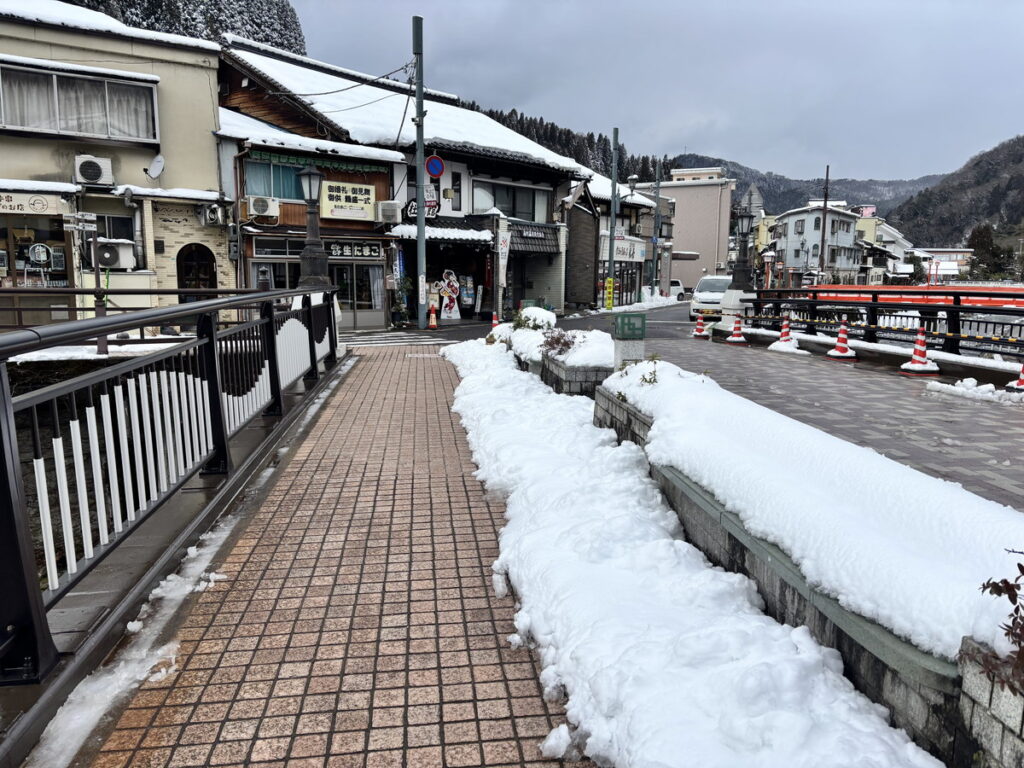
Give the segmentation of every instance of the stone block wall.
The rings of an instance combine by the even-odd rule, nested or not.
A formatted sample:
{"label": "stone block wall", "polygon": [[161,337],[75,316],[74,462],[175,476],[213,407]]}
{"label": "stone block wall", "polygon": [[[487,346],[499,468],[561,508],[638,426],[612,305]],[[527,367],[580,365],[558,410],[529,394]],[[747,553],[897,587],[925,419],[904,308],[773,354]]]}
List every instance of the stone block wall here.
{"label": "stone block wall", "polygon": [[974,765],[978,768],[1021,768],[1024,764],[1024,698],[1013,693],[988,679],[980,665],[969,657],[973,653],[983,653],[989,650],[968,638],[964,638],[959,665],[962,681],[962,693],[960,701],[960,713],[972,736],[977,742],[977,749],[974,755]]}
{"label": "stone block wall", "polygon": [[583,395],[593,398],[596,388],[609,376],[613,373],[613,369],[609,367],[569,367],[563,362],[545,354],[543,357],[540,376],[543,382],[552,388],[555,392],[574,395]]}

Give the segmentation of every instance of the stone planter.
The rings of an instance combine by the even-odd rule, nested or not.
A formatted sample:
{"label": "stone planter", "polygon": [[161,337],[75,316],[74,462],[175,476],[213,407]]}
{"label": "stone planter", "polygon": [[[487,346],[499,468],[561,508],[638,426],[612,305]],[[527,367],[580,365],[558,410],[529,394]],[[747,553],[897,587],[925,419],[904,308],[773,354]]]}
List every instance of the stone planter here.
{"label": "stone planter", "polygon": [[540,375],[542,381],[550,386],[555,392],[576,395],[583,395],[593,398],[596,389],[614,370],[610,367],[572,367],[559,360],[544,353]]}
{"label": "stone planter", "polygon": [[1016,695],[989,680],[979,664],[969,657],[974,654],[989,652],[988,648],[980,645],[969,638],[964,638],[959,663],[962,680],[962,692],[960,702],[960,712],[972,737],[978,741],[974,765],[978,768],[1016,768],[1024,764],[1024,738],[1021,733],[1024,720],[1024,697]]}
{"label": "stone planter", "polygon": [[528,361],[513,353],[517,364],[520,370],[529,372],[539,376],[541,375],[542,367],[542,363],[539,361]]}
{"label": "stone planter", "polygon": [[[836,649],[843,659],[845,676],[867,697],[891,710],[893,725],[905,729],[916,743],[950,766],[970,768],[978,744],[961,715],[960,678],[957,665],[924,652],[878,624],[842,607],[837,601],[809,584],[794,561],[778,547],[749,533],[738,516],[724,507],[713,495],[674,468],[652,465],[650,472],[682,523],[687,541],[702,551],[712,563],[751,578],[765,602],[765,613],[791,626],[805,625],[820,644]],[[619,439],[645,445],[653,419],[600,386],[595,393],[595,425],[614,429]],[[1006,728],[1016,727],[1017,738],[1021,733],[1022,702],[1018,702]],[[1006,765],[1024,765],[1017,761]]]}

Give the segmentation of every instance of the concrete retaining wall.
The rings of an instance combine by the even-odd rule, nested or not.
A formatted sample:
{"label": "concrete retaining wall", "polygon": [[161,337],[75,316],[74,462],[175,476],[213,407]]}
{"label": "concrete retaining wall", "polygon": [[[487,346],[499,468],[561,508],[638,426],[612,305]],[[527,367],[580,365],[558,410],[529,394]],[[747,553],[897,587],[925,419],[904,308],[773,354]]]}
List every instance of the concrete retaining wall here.
{"label": "concrete retaining wall", "polygon": [[[651,474],[680,518],[688,541],[701,550],[712,563],[750,577],[765,601],[765,612],[777,620],[794,626],[806,625],[820,644],[837,649],[843,659],[845,674],[858,690],[890,711],[893,724],[906,730],[914,741],[948,765],[969,768],[979,745],[960,714],[960,680],[957,666],[923,652],[876,623],[844,609],[837,601],[809,585],[797,566],[780,548],[748,533],[737,515],[725,509],[710,493],[673,468],[652,465]],[[595,425],[613,429],[620,439],[645,444],[653,420],[599,386],[595,394]],[[1017,734],[1022,729],[1018,711]]]}
{"label": "concrete retaining wall", "polygon": [[596,389],[614,370],[610,367],[570,367],[563,362],[544,353],[540,376],[543,382],[552,388],[555,392],[574,395],[583,395],[593,398]]}

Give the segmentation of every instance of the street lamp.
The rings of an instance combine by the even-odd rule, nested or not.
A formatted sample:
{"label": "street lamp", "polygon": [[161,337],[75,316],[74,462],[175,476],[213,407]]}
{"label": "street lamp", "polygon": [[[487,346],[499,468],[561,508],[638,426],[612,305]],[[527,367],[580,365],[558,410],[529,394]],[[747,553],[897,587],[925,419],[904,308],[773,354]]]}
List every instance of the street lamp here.
{"label": "street lamp", "polygon": [[[637,174],[632,174],[627,177],[627,183],[630,190],[630,196],[634,196],[639,177]],[[638,303],[642,301],[642,264],[637,273],[637,285],[636,300]]]}
{"label": "street lamp", "polygon": [[736,218],[736,234],[739,241],[737,258],[733,269],[732,278],[729,288],[745,292],[753,290],[750,278],[750,269],[747,257],[747,245],[754,217],[753,213],[747,208],[737,209]]}
{"label": "street lamp", "polygon": [[307,209],[307,226],[306,238],[300,258],[300,274],[299,287],[326,286],[328,282],[327,273],[327,257],[320,234],[319,223],[319,203],[323,174],[310,165],[297,174],[300,182]]}

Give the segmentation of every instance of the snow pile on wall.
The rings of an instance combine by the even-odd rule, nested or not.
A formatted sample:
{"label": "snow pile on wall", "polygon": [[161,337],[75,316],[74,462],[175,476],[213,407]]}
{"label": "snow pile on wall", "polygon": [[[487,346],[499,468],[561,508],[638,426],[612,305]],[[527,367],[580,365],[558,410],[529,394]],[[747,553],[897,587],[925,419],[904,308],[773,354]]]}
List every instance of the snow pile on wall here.
{"label": "snow pile on wall", "polygon": [[512,332],[510,336],[511,349],[520,359],[530,362],[540,362],[542,358],[542,347],[544,340],[544,331],[522,328]]}
{"label": "snow pile on wall", "polygon": [[[960,485],[933,478],[863,447],[856,446],[721,389],[714,381],[662,362],[644,362],[608,378],[603,385],[655,419],[646,449],[651,461],[676,468],[713,493],[720,502],[739,515],[748,531],[780,546],[796,561],[809,582],[838,600],[844,607],[877,621],[929,653],[953,660],[965,635],[1005,651],[1009,650],[999,625],[1006,619],[1006,605],[978,589],[986,579],[1016,573],[1015,558],[1004,550],[1024,542],[1024,517],[1017,511],[964,490]],[[643,384],[639,378],[655,374],[657,384]]]}
{"label": "snow pile on wall", "polygon": [[520,601],[512,643],[535,642],[544,668],[540,679],[549,695],[568,694],[567,716],[576,733],[559,725],[542,744],[549,758],[571,753],[573,740],[597,763],[625,768],[661,766],[822,768],[828,766],[936,766],[940,765],[885,723],[884,711],[862,696],[842,676],[839,655],[816,644],[806,629],[781,625],[762,614],[756,588],[745,577],[709,567],[700,552],[681,540],[678,522],[648,475],[643,450],[632,444],[616,445],[614,433],[592,426],[593,403],[585,398],[556,395],[535,376],[517,370],[504,347],[477,341],[450,346],[440,353],[456,365],[463,380],[456,391],[454,410],[461,415],[479,469],[477,475],[491,490],[507,495],[507,524],[500,534],[501,556],[494,566],[496,587],[503,591],[507,574]]}
{"label": "snow pile on wall", "polygon": [[565,353],[553,355],[570,367],[604,367],[611,368],[614,364],[614,342],[610,334],[596,330],[587,331],[571,331],[574,341],[572,348]]}

